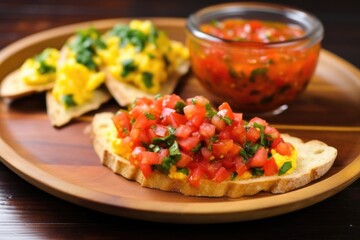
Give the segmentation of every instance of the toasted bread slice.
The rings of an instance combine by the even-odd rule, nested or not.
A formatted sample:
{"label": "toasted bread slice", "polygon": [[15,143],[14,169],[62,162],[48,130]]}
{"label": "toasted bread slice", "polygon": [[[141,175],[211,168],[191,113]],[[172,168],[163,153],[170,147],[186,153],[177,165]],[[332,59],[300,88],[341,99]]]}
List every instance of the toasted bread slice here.
{"label": "toasted bread slice", "polygon": [[299,153],[296,170],[289,174],[281,176],[258,177],[245,180],[229,181],[218,182],[204,179],[200,181],[200,185],[197,187],[192,186],[186,180],[172,179],[165,175],[158,172],[154,171],[150,177],[146,178],[142,174],[141,170],[133,166],[128,160],[116,155],[107,139],[107,134],[111,128],[113,113],[100,113],[95,115],[92,124],[92,132],[93,146],[103,165],[109,168],[114,172],[128,179],[137,181],[144,187],[160,189],[166,191],[172,191],[179,192],[185,195],[197,196],[216,197],[226,196],[236,198],[247,195],[253,195],[261,191],[276,193],[284,193],[301,187],[319,178],[329,171],[337,155],[336,149],[317,140],[313,140],[305,143],[298,138],[293,137],[289,135],[282,135],[285,141],[292,143],[297,149]]}
{"label": "toasted bread slice", "polygon": [[2,81],[0,87],[0,97],[2,97],[14,99],[33,94],[34,93],[46,91],[52,89],[54,83],[52,82],[46,84],[38,85],[29,85],[27,84],[21,79],[20,74],[20,69],[17,69],[6,76]]}
{"label": "toasted bread slice", "polygon": [[136,98],[143,97],[153,97],[158,94],[163,95],[167,94],[171,94],[174,90],[181,76],[187,73],[189,69],[189,62],[185,61],[182,65],[179,66],[176,72],[172,74],[166,82],[162,83],[160,92],[156,94],[147,93],[143,91],[136,87],[132,84],[120,81],[114,78],[109,72],[105,70],[106,76],[105,84],[110,92],[111,94],[120,106],[125,106],[133,102]]}
{"label": "toasted bread slice", "polygon": [[92,100],[82,105],[73,107],[66,108],[61,104],[57,102],[49,90],[46,95],[46,100],[47,112],[50,122],[54,126],[59,127],[65,125],[73,119],[79,117],[88,112],[94,110],[98,109],[101,105],[111,99],[111,96],[106,89],[98,89],[94,91]]}

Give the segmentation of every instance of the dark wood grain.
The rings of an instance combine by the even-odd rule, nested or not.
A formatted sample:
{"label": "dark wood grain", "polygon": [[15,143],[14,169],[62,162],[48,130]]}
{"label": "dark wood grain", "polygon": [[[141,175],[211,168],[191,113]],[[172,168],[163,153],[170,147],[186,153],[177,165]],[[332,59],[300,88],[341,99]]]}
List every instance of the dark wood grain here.
{"label": "dark wood grain", "polygon": [[[247,222],[212,225],[176,225],[141,221],[99,213],[62,200],[44,192],[23,180],[0,162],[0,239],[110,239],[114,238],[129,239],[143,238],[150,235],[155,237],[181,239],[189,237],[202,239],[236,237],[256,238],[274,236],[289,239],[356,239],[360,234],[360,181],[358,180],[339,193],[310,207],[288,214],[268,219]],[[96,19],[119,17],[137,17],[160,16],[185,17],[199,8],[221,1],[150,1],[110,1],[28,1],[14,0],[0,2],[0,49],[21,38],[40,31],[67,24]],[[323,21],[325,28],[324,48],[336,54],[358,67],[360,66],[360,30],[360,18],[356,9],[350,1],[323,4],[316,1],[307,1],[276,1],[308,10],[315,14]],[[296,109],[305,113],[299,116],[295,110],[289,109],[286,115],[275,117],[269,121],[279,124],[292,123],[292,124],[319,125],[360,126],[359,104],[346,105],[346,100],[339,98],[335,89],[330,99],[337,107],[333,108],[328,107],[320,108],[329,105],[321,102],[322,97],[309,90]],[[359,154],[360,144],[359,132],[355,133],[347,132],[329,136],[326,131],[316,132],[320,140],[327,140],[329,144],[340,147],[345,150],[339,154],[339,158],[348,159]],[[18,101],[11,106],[13,121],[16,121],[16,112],[32,114],[42,119],[44,106],[40,95],[38,99],[30,98]],[[303,131],[293,130],[289,133],[298,134],[306,140],[313,137],[314,131]],[[306,109],[313,106],[311,116],[307,115]],[[186,93],[185,88],[180,85],[177,90]],[[23,126],[24,130],[32,128],[30,126]],[[355,146],[355,150],[348,146]],[[329,117],[324,119],[324,114]]]}

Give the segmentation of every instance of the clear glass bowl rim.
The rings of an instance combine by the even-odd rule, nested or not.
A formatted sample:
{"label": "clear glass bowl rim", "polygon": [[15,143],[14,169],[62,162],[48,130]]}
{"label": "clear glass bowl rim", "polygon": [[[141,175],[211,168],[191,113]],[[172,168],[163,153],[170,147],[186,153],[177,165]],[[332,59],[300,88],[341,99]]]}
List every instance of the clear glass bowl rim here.
{"label": "clear glass bowl rim", "polygon": [[[258,2],[240,2],[238,3],[228,3],[213,5],[199,10],[189,16],[186,22],[187,31],[196,38],[199,39],[211,42],[226,43],[236,43],[237,45],[246,44],[262,45],[265,46],[274,47],[278,45],[291,44],[306,40],[310,40],[309,46],[319,42],[323,39],[324,31],[323,25],[317,17],[306,11],[284,5]],[[203,32],[199,29],[199,25],[204,22],[203,19],[213,15],[215,17],[223,15],[224,18],[227,11],[233,14],[238,12],[240,18],[242,13],[268,13],[284,17],[284,18],[293,20],[297,24],[303,27],[305,20],[308,28],[303,36],[289,40],[276,42],[271,42],[265,43],[261,42],[238,41],[223,39]]]}

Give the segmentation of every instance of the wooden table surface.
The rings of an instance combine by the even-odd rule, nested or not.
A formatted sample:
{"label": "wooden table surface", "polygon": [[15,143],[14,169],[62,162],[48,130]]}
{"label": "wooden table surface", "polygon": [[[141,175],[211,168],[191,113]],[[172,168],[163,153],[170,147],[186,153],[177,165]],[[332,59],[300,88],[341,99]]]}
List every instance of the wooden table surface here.
{"label": "wooden table surface", "polygon": [[[274,237],[288,239],[356,239],[360,234],[360,180],[356,181],[342,191],[327,199],[309,207],[290,213],[266,219],[244,222],[240,222],[212,225],[190,225],[148,222],[110,215],[94,211],[65,201],[51,195],[33,186],[7,168],[4,164],[0,163],[0,239],[110,239],[114,238],[127,239],[137,239],[151,236],[163,238],[169,237],[177,239],[189,237],[196,239],[247,237],[255,238],[266,237]],[[56,1],[35,1],[14,0],[0,2],[0,50],[9,44],[33,33],[59,26],[90,20],[125,17],[185,17],[200,8],[221,1],[205,1],[183,0],[178,2],[162,0],[154,1],[117,1],[113,0],[109,1],[72,1],[68,0]],[[344,0],[337,4],[328,3],[323,5],[317,1],[311,1],[303,0],[296,3],[292,1],[276,1],[304,9],[317,15],[323,23],[325,28],[325,38],[323,42],[323,47],[359,68],[360,64],[360,16],[357,10],[350,1]],[[360,127],[360,114],[355,112],[352,119],[351,126]],[[354,142],[359,142],[359,132],[346,135],[355,137]],[[285,124],[280,116],[275,122]]]}

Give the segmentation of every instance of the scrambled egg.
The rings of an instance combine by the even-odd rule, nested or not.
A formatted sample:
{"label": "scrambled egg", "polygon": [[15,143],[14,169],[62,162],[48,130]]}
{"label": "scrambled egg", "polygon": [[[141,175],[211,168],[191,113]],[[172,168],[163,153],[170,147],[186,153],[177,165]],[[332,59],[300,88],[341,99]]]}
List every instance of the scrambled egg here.
{"label": "scrambled egg", "polygon": [[97,49],[107,48],[106,46],[100,39],[100,35],[93,27],[79,32],[75,36],[68,44],[68,50],[65,61],[58,68],[56,81],[52,92],[55,99],[66,107],[81,105],[92,99],[94,90],[96,90],[105,80],[105,73],[98,70],[102,64],[101,60],[97,54]]}
{"label": "scrambled egg", "polygon": [[284,173],[287,174],[288,174],[294,171],[296,167],[297,164],[298,152],[295,148],[293,148],[290,156],[284,156],[278,153],[273,149],[272,148],[271,153],[274,158],[278,168],[280,170],[284,164],[284,163],[289,162],[291,163],[291,167]]}
{"label": "scrambled egg", "polygon": [[124,143],[123,139],[118,137],[117,134],[117,130],[115,126],[116,125],[111,124],[110,127],[108,134],[107,133],[108,142],[110,142],[112,148],[116,154],[121,156],[127,159],[129,159],[130,156],[132,152],[131,146],[128,144]]}
{"label": "scrambled egg", "polygon": [[[105,79],[105,74],[102,72],[98,72],[92,71],[88,69],[83,65],[76,62],[75,59],[69,59],[63,66],[58,69],[58,74],[55,85],[53,89],[53,95],[57,101],[69,107],[75,105],[81,105],[88,101],[92,99],[93,95],[93,91],[99,87],[103,83]],[[71,100],[65,99],[71,97]]]}
{"label": "scrambled egg", "polygon": [[52,48],[47,48],[39,54],[32,58],[28,58],[23,64],[20,69],[20,77],[26,84],[31,85],[41,85],[53,82],[56,78],[56,68],[57,62],[59,58],[59,50]]}
{"label": "scrambled egg", "polygon": [[179,172],[178,173],[177,168],[176,166],[172,166],[169,171],[169,175],[168,173],[169,178],[173,179],[177,179],[181,180],[189,178],[188,177],[187,175],[181,172]]}
{"label": "scrambled egg", "polygon": [[103,37],[108,49],[99,50],[99,55],[104,62],[112,76],[120,81],[128,82],[133,84],[142,90],[151,93],[157,93],[160,89],[161,83],[165,82],[168,78],[185,60],[189,58],[188,49],[178,42],[170,40],[164,32],[157,29],[151,21],[145,21],[133,20],[127,25],[117,25]]}

